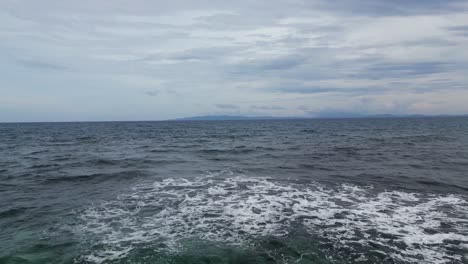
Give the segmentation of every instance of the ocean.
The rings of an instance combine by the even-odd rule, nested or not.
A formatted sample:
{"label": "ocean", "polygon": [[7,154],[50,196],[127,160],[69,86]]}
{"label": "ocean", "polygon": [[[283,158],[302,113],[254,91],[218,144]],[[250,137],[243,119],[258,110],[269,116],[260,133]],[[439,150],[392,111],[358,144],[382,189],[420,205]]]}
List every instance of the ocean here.
{"label": "ocean", "polygon": [[0,124],[0,263],[134,263],[436,263],[468,263],[468,118],[460,117],[424,118],[338,119],[228,121],[36,123]]}

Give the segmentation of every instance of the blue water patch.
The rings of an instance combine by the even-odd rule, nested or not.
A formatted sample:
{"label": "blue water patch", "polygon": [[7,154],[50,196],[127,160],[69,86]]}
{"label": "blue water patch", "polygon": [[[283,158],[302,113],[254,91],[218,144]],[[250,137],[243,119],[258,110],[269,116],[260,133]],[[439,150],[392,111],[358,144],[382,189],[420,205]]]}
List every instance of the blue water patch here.
{"label": "blue water patch", "polygon": [[189,122],[125,122],[0,124],[0,263],[289,263],[467,263],[468,245],[468,118],[393,118],[389,119],[298,120],[277,120]]}

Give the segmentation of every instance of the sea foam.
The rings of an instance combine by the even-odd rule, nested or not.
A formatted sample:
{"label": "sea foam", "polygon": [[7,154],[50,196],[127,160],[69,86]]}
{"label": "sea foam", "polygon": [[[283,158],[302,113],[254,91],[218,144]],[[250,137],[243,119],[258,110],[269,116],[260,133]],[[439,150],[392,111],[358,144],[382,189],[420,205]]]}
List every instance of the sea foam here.
{"label": "sea foam", "polygon": [[355,255],[354,262],[365,261],[356,247],[383,255],[398,262],[407,263],[444,263],[461,262],[468,246],[468,203],[465,197],[453,195],[444,196],[391,191],[377,192],[370,187],[344,185],[334,188],[314,183],[301,184],[235,174],[231,172],[221,172],[191,179],[179,178],[169,178],[149,184],[135,185],[131,193],[121,195],[114,200],[92,206],[78,213],[80,223],[73,231],[93,245],[82,257],[86,261],[96,263],[125,258],[137,246],[149,244],[158,244],[161,251],[176,253],[184,250],[181,241],[194,238],[206,241],[218,242],[238,247],[252,247],[260,239],[266,237],[287,237],[294,227],[301,227],[307,236],[320,238],[323,243],[331,244],[336,251],[325,254],[332,262],[340,248]]}

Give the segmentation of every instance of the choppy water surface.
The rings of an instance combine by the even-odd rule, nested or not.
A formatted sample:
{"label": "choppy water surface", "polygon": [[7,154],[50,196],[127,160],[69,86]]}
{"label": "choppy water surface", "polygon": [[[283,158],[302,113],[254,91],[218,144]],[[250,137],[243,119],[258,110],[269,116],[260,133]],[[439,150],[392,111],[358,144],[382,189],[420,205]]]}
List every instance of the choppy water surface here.
{"label": "choppy water surface", "polygon": [[0,263],[315,263],[468,263],[468,118],[408,118],[404,119],[378,119],[257,121],[157,122],[0,124]]}

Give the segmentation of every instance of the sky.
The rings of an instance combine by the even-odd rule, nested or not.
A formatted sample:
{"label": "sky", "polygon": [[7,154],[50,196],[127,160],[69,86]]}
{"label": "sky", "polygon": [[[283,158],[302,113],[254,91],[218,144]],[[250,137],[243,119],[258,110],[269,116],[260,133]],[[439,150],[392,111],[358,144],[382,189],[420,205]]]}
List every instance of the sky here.
{"label": "sky", "polygon": [[468,114],[468,0],[462,0],[274,0],[230,1],[208,0],[189,1],[129,0],[40,0],[0,0],[0,122],[31,121],[159,120],[202,115],[233,115],[294,117],[316,117],[341,114]]}

